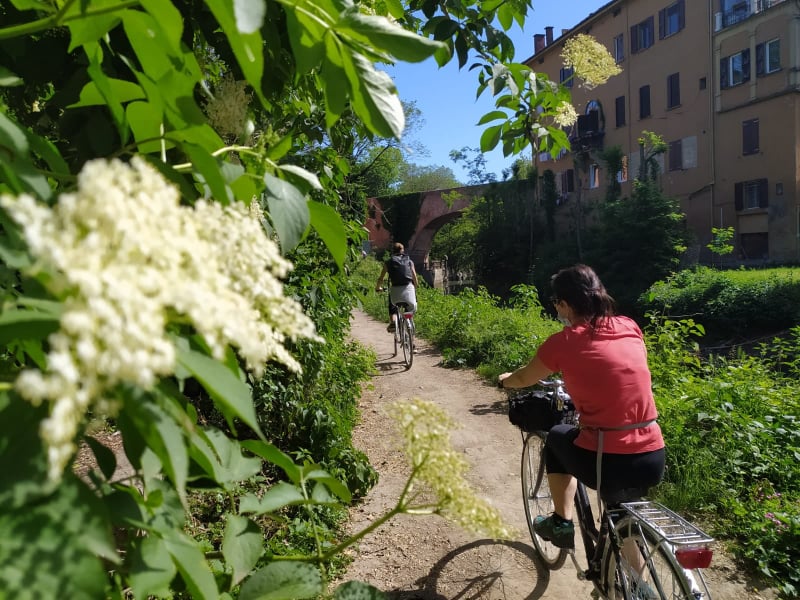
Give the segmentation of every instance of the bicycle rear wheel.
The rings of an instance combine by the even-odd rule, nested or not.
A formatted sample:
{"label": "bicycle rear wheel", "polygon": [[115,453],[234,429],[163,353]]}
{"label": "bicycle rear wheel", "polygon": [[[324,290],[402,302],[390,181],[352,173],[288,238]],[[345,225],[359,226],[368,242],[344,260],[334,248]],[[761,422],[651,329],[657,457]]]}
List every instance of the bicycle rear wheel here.
{"label": "bicycle rear wheel", "polygon": [[410,319],[401,314],[400,316],[401,343],[406,369],[410,369],[413,362],[413,333]]}
{"label": "bicycle rear wheel", "polygon": [[547,515],[553,512],[554,507],[545,470],[544,456],[543,451],[546,433],[538,432],[528,433],[524,443],[521,464],[521,476],[524,508],[527,522],[532,540],[540,557],[546,566],[552,570],[560,568],[565,562],[567,555],[567,551],[556,546],[538,536],[533,527],[533,521],[537,515]]}
{"label": "bicycle rear wheel", "polygon": [[[604,561],[606,583],[615,587],[606,594],[610,598],[629,598],[640,600],[711,600],[701,574],[683,569],[678,562],[670,545],[644,522],[634,516],[625,516],[616,525],[621,547],[619,568],[609,543]],[[623,588],[628,590],[628,596],[622,594]]]}

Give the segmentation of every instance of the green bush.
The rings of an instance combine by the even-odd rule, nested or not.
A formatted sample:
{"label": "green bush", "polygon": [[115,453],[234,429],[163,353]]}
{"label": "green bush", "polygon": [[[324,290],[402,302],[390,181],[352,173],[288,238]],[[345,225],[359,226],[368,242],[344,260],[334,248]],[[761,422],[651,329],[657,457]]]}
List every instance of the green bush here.
{"label": "green bush", "polygon": [[699,267],[694,269],[681,271],[651,286],[638,300],[641,313],[654,312],[675,318],[691,318],[704,326],[711,341],[736,339],[784,331],[800,323],[800,269],[786,269],[722,271],[705,267]]}

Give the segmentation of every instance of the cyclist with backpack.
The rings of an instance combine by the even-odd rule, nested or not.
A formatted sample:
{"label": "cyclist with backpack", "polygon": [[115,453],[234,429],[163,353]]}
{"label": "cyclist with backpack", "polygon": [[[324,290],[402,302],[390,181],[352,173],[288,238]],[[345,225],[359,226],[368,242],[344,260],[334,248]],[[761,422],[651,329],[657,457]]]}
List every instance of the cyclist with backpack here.
{"label": "cyclist with backpack", "polygon": [[416,296],[417,276],[413,262],[405,252],[404,245],[398,242],[393,245],[392,255],[384,264],[376,284],[376,292],[381,292],[384,279],[388,273],[390,284],[390,289],[388,306],[390,321],[387,331],[394,332],[397,321],[397,309],[394,303],[405,302],[412,312],[416,312],[417,306]]}

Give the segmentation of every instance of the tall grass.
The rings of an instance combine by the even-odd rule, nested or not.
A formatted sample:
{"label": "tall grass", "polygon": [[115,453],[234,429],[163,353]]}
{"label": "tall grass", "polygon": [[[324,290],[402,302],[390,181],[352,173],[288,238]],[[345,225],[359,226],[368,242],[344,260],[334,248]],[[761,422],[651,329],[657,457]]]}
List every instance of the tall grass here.
{"label": "tall grass", "polygon": [[[800,416],[800,361],[790,357],[800,356],[800,326],[782,341],[770,343],[747,355],[702,358],[699,344],[705,329],[693,320],[654,319],[644,327],[660,424],[667,444],[667,472],[664,481],[652,495],[672,508],[702,519],[717,537],[732,542],[734,551],[778,587],[785,598],[795,598],[800,588]],[[534,354],[540,342],[561,326],[543,311],[534,288],[520,286],[511,305],[502,305],[483,290],[448,296],[426,287],[419,289],[419,310],[416,319],[418,333],[439,347],[448,366],[474,368],[491,381],[498,373],[520,366]],[[365,290],[373,290],[380,265],[368,259],[353,273]],[[363,305],[370,315],[387,319],[386,296],[368,292]]]}

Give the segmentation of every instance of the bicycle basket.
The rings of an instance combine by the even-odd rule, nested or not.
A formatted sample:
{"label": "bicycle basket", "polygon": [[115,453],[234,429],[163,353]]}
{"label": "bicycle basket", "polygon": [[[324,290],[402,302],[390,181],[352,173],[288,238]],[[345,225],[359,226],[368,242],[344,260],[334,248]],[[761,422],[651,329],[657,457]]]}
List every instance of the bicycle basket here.
{"label": "bicycle basket", "polygon": [[525,432],[540,431],[548,431],[555,425],[564,421],[564,414],[556,409],[556,400],[554,392],[550,391],[534,390],[509,399],[508,417],[510,422]]}

